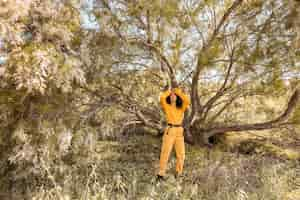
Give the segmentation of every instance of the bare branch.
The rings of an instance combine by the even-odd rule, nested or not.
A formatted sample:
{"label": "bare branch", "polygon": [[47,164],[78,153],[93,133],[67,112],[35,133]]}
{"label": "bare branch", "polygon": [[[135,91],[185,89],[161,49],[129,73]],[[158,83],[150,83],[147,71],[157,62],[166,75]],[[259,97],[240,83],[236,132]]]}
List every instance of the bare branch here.
{"label": "bare branch", "polygon": [[236,132],[243,131],[258,130],[262,130],[276,128],[282,127],[287,125],[291,123],[285,122],[288,118],[291,113],[292,113],[298,102],[300,97],[300,90],[296,89],[292,96],[291,96],[286,108],[282,114],[273,120],[261,123],[248,124],[240,125],[236,125],[220,127],[214,127],[207,129],[203,130],[205,133],[206,137],[209,137],[216,134],[221,134],[227,132]]}
{"label": "bare branch", "polygon": [[213,123],[217,118],[218,117],[234,102],[240,95],[240,93],[237,94],[232,97],[223,105],[221,109],[219,109],[219,111],[209,119],[209,123]]}
{"label": "bare branch", "polygon": [[234,63],[233,59],[235,50],[233,49],[230,56],[230,61],[225,77],[224,81],[222,85],[214,96],[210,98],[207,102],[203,107],[203,110],[204,112],[202,120],[204,121],[206,118],[208,113],[212,107],[213,104],[222,96],[223,96],[226,90],[230,88],[228,87],[226,87],[231,71]]}
{"label": "bare branch", "polygon": [[244,1],[242,0],[236,0],[231,6],[225,13],[218,24],[216,28],[210,37],[208,41],[202,48],[199,54],[198,62],[192,80],[192,89],[191,93],[192,103],[192,112],[190,117],[190,121],[193,121],[193,117],[194,118],[196,113],[199,112],[203,111],[202,110],[197,103],[198,102],[200,102],[199,98],[198,91],[197,86],[198,88],[199,75],[203,68],[200,57],[202,56],[201,53],[207,51],[205,50],[209,49],[212,43],[215,39],[224,23],[228,19],[230,14]]}
{"label": "bare branch", "polygon": [[168,70],[168,74],[171,81],[175,81],[175,72],[173,67],[165,55],[153,44],[152,44],[140,39],[135,38],[133,39],[129,39],[128,42],[133,44],[138,43],[136,44],[141,44],[146,47],[155,52],[158,56],[163,62],[167,66]]}
{"label": "bare branch", "polygon": [[[125,93],[123,89],[120,86],[113,84],[110,85],[112,86],[120,91],[123,97],[125,97],[125,100],[124,98],[123,103],[126,103],[122,106],[128,107],[128,106],[133,108],[132,113],[134,114],[142,121],[146,124],[148,124],[152,126],[152,127],[157,126],[158,128],[158,125],[156,125],[160,123],[160,117],[155,111],[155,110],[148,108],[150,107],[145,107],[141,105],[134,99]],[[122,105],[122,101],[121,103],[120,101],[120,105]],[[151,122],[152,120],[152,124]]]}

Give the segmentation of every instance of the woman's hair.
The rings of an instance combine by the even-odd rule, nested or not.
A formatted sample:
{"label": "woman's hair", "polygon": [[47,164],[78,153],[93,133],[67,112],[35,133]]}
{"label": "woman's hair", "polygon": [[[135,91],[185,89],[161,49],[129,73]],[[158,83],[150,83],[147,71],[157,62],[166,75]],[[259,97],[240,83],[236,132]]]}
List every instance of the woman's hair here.
{"label": "woman's hair", "polygon": [[[183,103],[182,98],[181,100],[181,96],[180,98],[179,96],[175,94],[177,98],[176,99],[176,106],[177,108],[181,108]],[[171,99],[170,95],[166,98],[166,102],[169,104],[171,104]]]}

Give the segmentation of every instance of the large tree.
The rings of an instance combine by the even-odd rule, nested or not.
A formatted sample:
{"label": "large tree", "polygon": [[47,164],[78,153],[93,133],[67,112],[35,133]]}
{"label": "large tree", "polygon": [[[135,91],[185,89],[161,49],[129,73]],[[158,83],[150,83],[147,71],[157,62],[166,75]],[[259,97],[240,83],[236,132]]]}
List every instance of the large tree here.
{"label": "large tree", "polygon": [[[287,126],[298,122],[299,108],[295,110],[300,93],[297,88],[300,70],[299,61],[300,46],[299,31],[299,2],[290,0],[263,1],[257,0],[253,1],[233,0],[216,1],[186,0],[154,0],[150,1],[138,0],[127,1],[117,0],[102,0],[97,2],[94,11],[100,24],[101,30],[94,38],[102,38],[102,43],[115,50],[109,52],[109,56],[102,59],[106,66],[111,66],[111,78],[109,86],[121,95],[115,101],[128,115],[123,122],[124,128],[134,125],[149,127],[161,133],[163,128],[162,112],[155,112],[159,109],[158,99],[159,93],[167,83],[171,85],[178,84],[190,94],[191,100],[191,107],[185,114],[185,126],[187,135],[193,136],[191,143],[198,135],[205,143],[210,136],[230,131],[261,130]],[[286,105],[275,112],[275,108],[264,108],[268,114],[264,121],[250,122],[236,119],[233,108],[245,98],[265,98],[279,96],[286,97]],[[273,115],[268,112],[273,109]]]}

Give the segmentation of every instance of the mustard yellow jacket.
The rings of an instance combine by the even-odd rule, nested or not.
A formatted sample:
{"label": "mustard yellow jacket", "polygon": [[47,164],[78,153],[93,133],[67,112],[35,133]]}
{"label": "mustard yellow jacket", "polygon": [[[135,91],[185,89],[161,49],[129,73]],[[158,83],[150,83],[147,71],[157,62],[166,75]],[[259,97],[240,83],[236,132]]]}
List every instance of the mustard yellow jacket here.
{"label": "mustard yellow jacket", "polygon": [[175,94],[181,98],[183,102],[182,107],[180,108],[178,108],[175,106],[167,103],[166,98],[171,94],[171,90],[170,89],[165,91],[161,93],[160,98],[160,103],[166,116],[166,119],[168,123],[175,124],[182,124],[185,110],[189,107],[190,103],[190,99],[189,98],[180,88],[176,87],[174,90]]}

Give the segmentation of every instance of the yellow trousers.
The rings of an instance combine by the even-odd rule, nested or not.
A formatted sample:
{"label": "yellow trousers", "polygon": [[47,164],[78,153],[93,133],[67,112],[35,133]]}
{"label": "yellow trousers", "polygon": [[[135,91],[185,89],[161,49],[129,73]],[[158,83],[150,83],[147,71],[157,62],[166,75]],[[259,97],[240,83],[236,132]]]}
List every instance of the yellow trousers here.
{"label": "yellow trousers", "polygon": [[184,130],[183,127],[171,127],[167,126],[164,132],[162,140],[162,144],[160,156],[160,160],[159,175],[164,176],[166,172],[167,165],[170,154],[173,148],[173,146],[175,146],[176,158],[176,171],[178,174],[182,174],[185,156],[184,138],[183,133]]}

